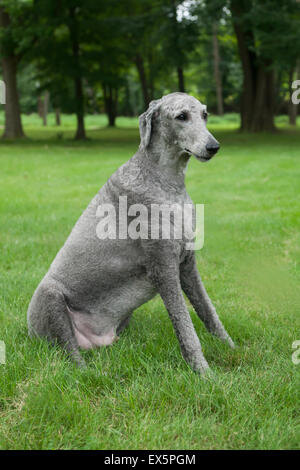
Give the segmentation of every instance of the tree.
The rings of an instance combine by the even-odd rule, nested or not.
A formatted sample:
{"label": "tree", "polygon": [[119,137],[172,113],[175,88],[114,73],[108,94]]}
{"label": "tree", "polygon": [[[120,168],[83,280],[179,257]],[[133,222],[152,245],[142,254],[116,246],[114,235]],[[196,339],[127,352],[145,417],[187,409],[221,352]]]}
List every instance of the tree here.
{"label": "tree", "polygon": [[220,56],[218,36],[218,23],[214,22],[212,26],[212,35],[213,51],[214,73],[215,85],[216,89],[217,105],[217,112],[220,116],[224,114],[223,99],[222,75],[220,68]]}
{"label": "tree", "polygon": [[77,140],[85,139],[86,137],[84,122],[84,106],[83,83],[83,76],[80,57],[80,28],[79,24],[80,22],[79,15],[81,14],[79,5],[76,5],[77,2],[68,2],[67,9],[67,15],[68,17],[66,21],[69,31],[72,53],[72,59],[74,70],[74,74],[73,81],[74,79],[75,102],[77,121],[77,128],[75,138]]}
{"label": "tree", "polygon": [[278,100],[274,90],[278,87],[279,71],[283,68],[289,70],[291,66],[295,67],[295,54],[298,54],[300,44],[299,31],[300,27],[299,16],[300,3],[295,0],[277,0],[275,7],[273,0],[198,0],[198,10],[205,19],[208,17],[210,22],[221,20],[221,24],[226,23],[228,32],[228,20],[231,19],[237,43],[237,47],[243,74],[243,82],[240,100],[241,130],[254,132],[275,130],[274,117]]}
{"label": "tree", "polygon": [[38,42],[32,53],[32,59],[36,61],[39,72],[39,79],[41,83],[41,89],[48,90],[54,101],[55,108],[75,112],[77,120],[77,127],[75,135],[76,140],[85,139],[86,135],[84,122],[85,106],[84,83],[85,78],[89,81],[90,71],[97,59],[96,55],[98,48],[96,36],[99,40],[99,16],[103,10],[103,6],[90,0],[83,1],[79,0],[35,0],[35,9],[37,17],[36,33],[38,37]]}
{"label": "tree", "polygon": [[188,63],[189,56],[196,47],[199,37],[196,18],[189,14],[189,10],[188,5],[181,13],[180,8],[184,2],[181,0],[162,0],[160,10],[161,24],[159,31],[161,38],[161,45],[166,63],[175,69],[177,75],[178,91],[185,92],[186,90],[184,70]]}
{"label": "tree", "polygon": [[[166,18],[169,18],[168,30],[169,48],[170,46],[169,52],[171,53],[170,57],[173,59],[174,65],[176,69],[178,80],[178,91],[185,92],[184,67],[186,60],[185,53],[185,49],[181,47],[180,40],[180,36],[183,31],[177,17],[178,11],[178,7],[181,2],[176,0],[169,0],[169,11]],[[182,18],[181,22],[184,20]]]}
{"label": "tree", "polygon": [[126,44],[126,54],[127,60],[135,66],[140,83],[143,100],[143,108],[147,109],[150,102],[154,97],[154,85],[153,62],[154,55],[156,60],[160,60],[157,51],[154,33],[158,19],[156,7],[157,7],[157,1],[149,0],[121,0],[115,10],[114,14],[120,16],[119,31],[120,35],[119,40]]}
{"label": "tree", "polygon": [[5,121],[5,126],[3,136],[5,138],[12,138],[16,139],[24,136],[21,119],[18,89],[17,86],[17,70],[19,58],[16,50],[17,48],[15,40],[12,33],[13,27],[10,15],[7,10],[5,2],[1,1],[0,6],[0,18],[1,40],[0,47],[3,76],[6,87]]}
{"label": "tree", "polygon": [[238,43],[238,47],[244,75],[243,89],[241,100],[241,129],[247,131],[274,131],[275,127],[274,122],[274,71],[271,58],[262,56],[257,49],[257,44],[254,25],[251,16],[252,2],[247,0],[231,0],[230,6],[233,20],[234,27]]}
{"label": "tree", "polygon": [[[238,48],[242,66],[244,78],[241,102],[241,126],[242,130],[255,132],[260,131],[274,131],[275,96],[274,89],[276,74],[276,68],[289,49],[294,49],[299,43],[299,18],[296,14],[299,9],[299,4],[294,0],[277,0],[275,9],[272,0],[230,0],[230,9],[238,44]],[[274,38],[280,38],[275,43]]]}
{"label": "tree", "polygon": [[41,118],[42,118],[44,127],[45,126],[47,126],[47,120],[49,101],[49,91],[46,90],[43,96],[39,96],[38,99],[38,113]]}

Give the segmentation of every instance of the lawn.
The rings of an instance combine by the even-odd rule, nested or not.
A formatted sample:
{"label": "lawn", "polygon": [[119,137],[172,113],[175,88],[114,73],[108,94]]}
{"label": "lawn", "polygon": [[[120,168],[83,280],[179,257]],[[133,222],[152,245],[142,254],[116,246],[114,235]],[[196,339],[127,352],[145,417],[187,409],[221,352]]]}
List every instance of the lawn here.
{"label": "lawn", "polygon": [[197,254],[199,270],[220,316],[238,348],[231,350],[207,333],[190,307],[191,314],[206,357],[213,371],[211,378],[204,379],[191,371],[182,359],[172,326],[161,300],[156,298],[136,311],[129,327],[114,346],[83,353],[89,366],[86,370],[77,370],[59,349],[52,348],[42,341],[32,341],[27,337],[26,312],[31,296],[77,219],[92,197],[114,171],[134,153],[138,143],[137,119],[119,118],[117,129],[106,129],[103,116],[87,117],[89,141],[73,143],[74,117],[63,116],[63,128],[54,127],[52,115],[47,128],[43,128],[37,116],[25,117],[25,131],[29,138],[21,142],[0,142],[0,247],[0,339],[6,343],[6,365],[0,365],[0,449],[299,449],[300,435],[299,403],[300,367],[292,362],[292,343],[300,338],[300,197],[300,127],[293,131],[282,117],[277,120],[281,131],[274,135],[244,135],[237,132],[238,116],[229,115],[222,119],[212,116],[209,127],[221,143],[222,150],[208,165],[191,160],[186,179],[186,186],[195,203],[205,203],[205,245]]}

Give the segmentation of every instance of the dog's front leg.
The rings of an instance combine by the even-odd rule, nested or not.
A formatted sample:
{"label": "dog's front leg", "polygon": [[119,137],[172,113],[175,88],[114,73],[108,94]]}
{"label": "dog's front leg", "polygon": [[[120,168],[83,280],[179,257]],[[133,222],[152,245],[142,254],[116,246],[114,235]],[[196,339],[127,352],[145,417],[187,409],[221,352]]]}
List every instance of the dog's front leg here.
{"label": "dog's front leg", "polygon": [[180,266],[180,279],[182,288],[186,294],[200,319],[202,320],[209,332],[218,337],[223,341],[228,343],[234,349],[234,344],[219,318],[202,282],[200,275],[197,268],[195,254],[191,251]]}
{"label": "dog's front leg", "polygon": [[189,363],[193,370],[202,373],[209,368],[208,364],[202,352],[201,345],[195,330],[184,299],[181,288],[179,276],[179,265],[176,260],[157,252],[155,256],[149,259],[148,268],[148,275],[161,296],[166,308],[168,312],[180,344],[182,354],[185,360]]}

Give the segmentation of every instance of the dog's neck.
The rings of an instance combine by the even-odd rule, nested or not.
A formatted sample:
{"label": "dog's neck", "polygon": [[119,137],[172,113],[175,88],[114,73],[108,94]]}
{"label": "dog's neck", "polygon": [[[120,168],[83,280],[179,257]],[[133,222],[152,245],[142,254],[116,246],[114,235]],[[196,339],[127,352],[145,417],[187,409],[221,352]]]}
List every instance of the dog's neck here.
{"label": "dog's neck", "polygon": [[170,145],[161,139],[157,142],[152,142],[148,148],[142,150],[148,159],[155,164],[164,175],[169,178],[176,178],[176,180],[181,182],[184,184],[185,175],[190,156],[188,153],[180,149],[175,145]]}

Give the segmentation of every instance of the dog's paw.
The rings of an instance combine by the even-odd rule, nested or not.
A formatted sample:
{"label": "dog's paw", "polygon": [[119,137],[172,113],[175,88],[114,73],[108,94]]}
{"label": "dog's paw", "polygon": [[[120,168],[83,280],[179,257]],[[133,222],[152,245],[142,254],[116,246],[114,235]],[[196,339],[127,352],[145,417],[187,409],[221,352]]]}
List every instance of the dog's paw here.
{"label": "dog's paw", "polygon": [[235,349],[235,344],[231,338],[229,337],[228,336],[227,341],[228,345],[233,349]]}
{"label": "dog's paw", "polygon": [[211,370],[205,358],[202,359],[202,360],[196,363],[191,364],[193,371],[202,376],[205,376],[207,373],[208,375],[210,370]]}
{"label": "dog's paw", "polygon": [[201,374],[201,379],[202,379],[209,382],[213,382],[215,381],[217,376],[216,372],[212,369],[211,368],[207,368],[204,373]]}
{"label": "dog's paw", "polygon": [[235,349],[235,344],[229,335],[226,332],[226,335],[222,335],[220,338],[223,343],[227,344],[230,348]]}

